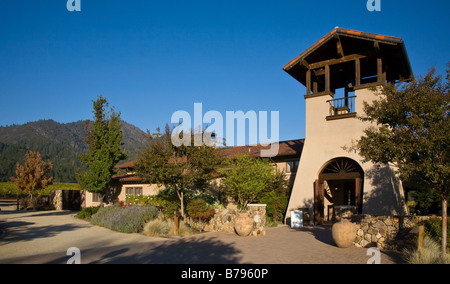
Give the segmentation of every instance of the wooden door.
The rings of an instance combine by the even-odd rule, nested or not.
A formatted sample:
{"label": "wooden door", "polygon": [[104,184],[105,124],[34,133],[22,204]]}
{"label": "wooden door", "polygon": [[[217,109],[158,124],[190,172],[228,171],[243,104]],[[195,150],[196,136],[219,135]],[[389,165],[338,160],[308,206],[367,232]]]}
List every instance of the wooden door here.
{"label": "wooden door", "polygon": [[358,213],[361,214],[362,214],[362,193],[363,179],[361,178],[356,178],[355,181],[355,204],[357,207]]}
{"label": "wooden door", "polygon": [[317,179],[314,183],[314,223],[315,225],[319,225],[323,224],[324,216],[324,186],[323,181]]}

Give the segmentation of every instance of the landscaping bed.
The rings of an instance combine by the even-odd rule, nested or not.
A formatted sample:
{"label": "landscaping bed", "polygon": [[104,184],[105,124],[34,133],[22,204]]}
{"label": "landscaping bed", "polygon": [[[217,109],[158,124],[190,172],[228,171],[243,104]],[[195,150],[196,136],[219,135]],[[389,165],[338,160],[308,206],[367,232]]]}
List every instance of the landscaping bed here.
{"label": "landscaping bed", "polygon": [[[174,221],[164,216],[157,207],[149,205],[134,205],[123,207],[115,205],[102,208],[99,207],[101,206],[84,208],[82,211],[77,214],[78,218],[90,221],[91,224],[107,228],[116,231],[124,233],[142,233],[148,236],[163,237],[170,237],[174,236]],[[198,233],[198,231],[183,223],[181,223],[179,227],[179,236],[186,236]]]}

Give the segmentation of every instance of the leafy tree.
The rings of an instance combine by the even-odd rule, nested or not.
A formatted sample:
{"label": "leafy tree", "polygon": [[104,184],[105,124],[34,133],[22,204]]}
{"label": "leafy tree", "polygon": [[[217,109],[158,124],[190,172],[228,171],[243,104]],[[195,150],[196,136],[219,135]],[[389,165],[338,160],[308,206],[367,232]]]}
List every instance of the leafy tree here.
{"label": "leafy tree", "polygon": [[46,163],[42,160],[41,156],[38,152],[28,151],[25,156],[26,158],[24,167],[17,162],[16,167],[16,177],[9,178],[14,182],[16,187],[19,192],[23,192],[30,196],[31,202],[33,202],[33,193],[36,193],[37,190],[43,189],[52,184],[53,178],[46,175],[52,170],[52,163],[50,162]]}
{"label": "leafy tree", "polygon": [[[147,182],[157,184],[163,187],[169,192],[175,192],[180,200],[181,214],[184,217],[184,207],[185,197],[192,197],[197,193],[205,191],[211,186],[210,181],[216,177],[215,173],[220,162],[218,151],[215,147],[208,146],[203,143],[199,146],[175,146],[172,142],[172,130],[167,124],[163,135],[154,135],[148,134],[148,146],[139,153],[136,165],[136,174],[141,177]],[[191,134],[191,139],[195,136]]]}
{"label": "leafy tree", "polygon": [[242,155],[232,159],[227,160],[226,167],[221,170],[220,171],[224,178],[221,182],[227,195],[232,198],[237,204],[239,209],[245,209],[248,204],[259,200],[266,194],[272,191],[277,192],[283,192],[286,184],[283,174],[277,171],[268,160],[254,158],[247,155]]}
{"label": "leafy tree", "polygon": [[98,96],[97,100],[93,102],[93,111],[95,119],[91,126],[89,121],[86,123],[87,137],[85,141],[88,145],[88,153],[80,156],[80,161],[87,165],[87,170],[80,171],[76,176],[78,181],[83,189],[93,193],[97,193],[103,196],[110,182],[112,177],[115,173],[114,166],[121,160],[126,159],[127,154],[122,152],[120,148],[122,139],[120,112],[116,113],[112,107],[109,111],[105,110],[108,106],[107,100],[101,96]]}
{"label": "leafy tree", "polygon": [[382,88],[379,94],[380,99],[370,104],[364,103],[364,110],[366,115],[360,118],[364,121],[369,121],[375,124],[364,131],[365,135],[353,145],[365,160],[377,163],[390,163],[394,165],[403,181],[412,178],[420,180],[430,189],[438,193],[442,202],[442,249],[445,256],[447,237],[447,203],[450,186],[450,147],[450,123],[449,119],[450,101],[450,70],[447,71],[447,82],[443,82],[442,77],[436,75],[434,67],[427,75],[400,86],[390,84]]}

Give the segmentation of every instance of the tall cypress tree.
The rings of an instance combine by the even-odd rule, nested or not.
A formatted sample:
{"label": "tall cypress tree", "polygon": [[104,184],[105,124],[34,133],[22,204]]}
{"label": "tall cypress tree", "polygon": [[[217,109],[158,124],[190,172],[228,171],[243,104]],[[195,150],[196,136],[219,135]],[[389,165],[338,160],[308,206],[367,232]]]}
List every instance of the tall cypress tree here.
{"label": "tall cypress tree", "polygon": [[[120,112],[116,113],[113,107],[109,110],[106,109],[109,107],[107,100],[100,95],[93,103],[94,120],[92,124],[88,121],[86,125],[87,135],[85,142],[87,143],[89,148],[88,153],[80,156],[80,161],[87,165],[87,170],[79,172],[76,176],[78,181],[82,188],[92,193],[96,193],[104,196],[107,188],[111,181],[111,179],[115,172],[113,167],[121,160],[126,159],[127,155],[119,147],[124,144],[121,142],[122,138]],[[103,202],[103,197],[100,201]]]}

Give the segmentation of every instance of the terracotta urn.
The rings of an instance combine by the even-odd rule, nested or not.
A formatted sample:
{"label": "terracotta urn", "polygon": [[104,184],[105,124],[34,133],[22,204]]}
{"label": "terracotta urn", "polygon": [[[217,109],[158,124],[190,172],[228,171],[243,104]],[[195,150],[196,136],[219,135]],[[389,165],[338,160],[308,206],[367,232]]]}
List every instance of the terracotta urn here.
{"label": "terracotta urn", "polygon": [[347,248],[351,246],[352,246],[354,239],[355,241],[356,232],[356,228],[354,224],[348,221],[342,220],[342,221],[335,223],[332,227],[332,237],[337,246],[341,248]]}
{"label": "terracotta urn", "polygon": [[253,228],[253,219],[249,217],[247,213],[239,213],[237,217],[235,219],[235,229],[236,233],[240,236],[246,237],[247,236],[252,232]]}

